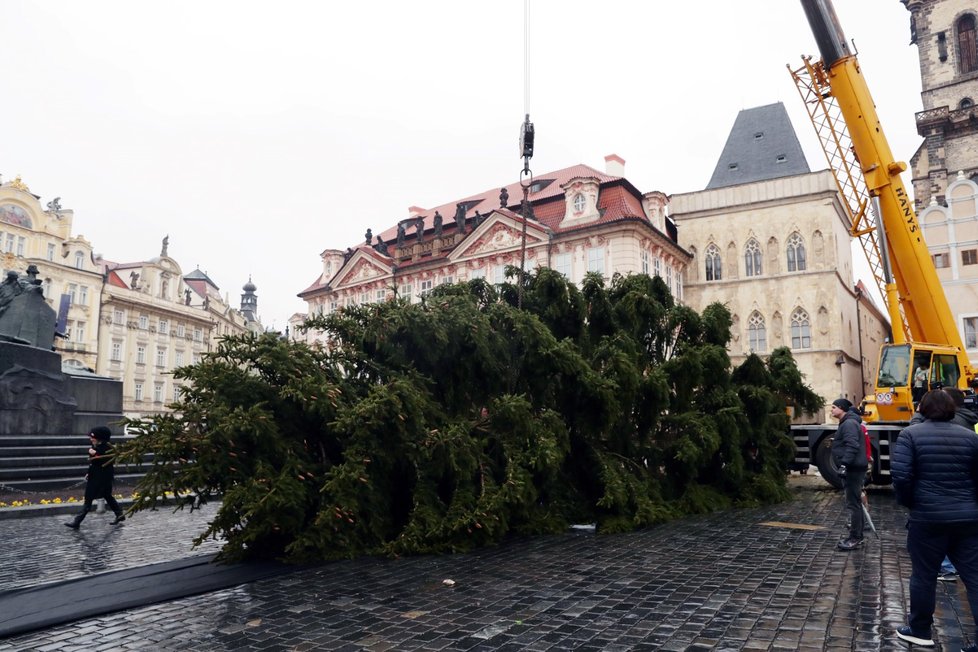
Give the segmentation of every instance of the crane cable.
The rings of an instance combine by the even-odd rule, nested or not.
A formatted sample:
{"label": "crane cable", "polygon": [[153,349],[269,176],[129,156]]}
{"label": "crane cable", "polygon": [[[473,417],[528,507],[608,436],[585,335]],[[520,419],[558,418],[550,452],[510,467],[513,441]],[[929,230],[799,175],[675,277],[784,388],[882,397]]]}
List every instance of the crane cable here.
{"label": "crane cable", "polygon": [[520,182],[523,192],[523,198],[521,207],[522,219],[522,228],[520,258],[520,270],[518,282],[518,308],[522,309],[525,280],[526,276],[525,271],[527,231],[527,222],[532,214],[532,210],[528,197],[533,180],[533,176],[530,167],[530,159],[533,155],[534,139],[534,127],[530,119],[529,109],[530,105],[530,0],[524,0],[524,110],[525,118],[521,128],[520,145],[520,155],[523,159],[523,168],[520,173]]}

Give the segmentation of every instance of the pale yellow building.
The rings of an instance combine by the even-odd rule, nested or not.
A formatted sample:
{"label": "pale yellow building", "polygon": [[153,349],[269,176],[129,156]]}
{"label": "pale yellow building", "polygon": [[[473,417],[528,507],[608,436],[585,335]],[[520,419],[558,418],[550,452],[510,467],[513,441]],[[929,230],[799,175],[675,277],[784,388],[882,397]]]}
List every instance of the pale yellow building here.
{"label": "pale yellow building", "polygon": [[168,255],[168,239],[165,239],[160,255],[146,261],[122,264],[101,260],[106,280],[101,300],[103,317],[99,337],[98,373],[123,380],[123,412],[129,417],[145,417],[169,411],[167,405],[178,399],[182,382],[171,375],[175,368],[198,363],[203,354],[214,349],[222,336],[262,330],[257,318],[256,288],[250,281],[245,286],[240,309],[231,308],[228,298],[222,298],[218,286],[203,272],[197,269],[185,275],[177,261]]}
{"label": "pale yellow building", "polygon": [[4,272],[15,271],[24,276],[31,265],[36,266],[46,300],[56,312],[63,308],[64,336],[55,338],[55,348],[61,353],[63,367],[85,369],[123,381],[124,411],[127,416],[145,416],[168,411],[166,406],[176,398],[180,383],[172,377],[172,369],[197,362],[204,351],[212,350],[223,335],[262,331],[257,310],[256,286],[249,280],[242,289],[239,307],[234,307],[227,295],[222,296],[217,285],[199,268],[184,275],[177,261],[167,255],[168,238],[164,238],[161,254],[151,260],[125,264],[113,263],[93,254],[93,247],[83,236],[72,234],[73,212],[60,206],[60,198],[50,201],[45,210],[20,177],[0,185],[0,258]]}
{"label": "pale yellow building", "polygon": [[29,266],[36,265],[46,301],[57,313],[63,303],[67,307],[64,336],[55,339],[55,347],[62,355],[63,366],[92,369],[97,367],[100,296],[103,284],[101,270],[93,255],[92,246],[82,235],[72,235],[73,211],[60,208],[59,198],[52,200],[44,209],[25,183],[19,177],[0,185],[0,261],[5,272],[14,271],[24,276]]}

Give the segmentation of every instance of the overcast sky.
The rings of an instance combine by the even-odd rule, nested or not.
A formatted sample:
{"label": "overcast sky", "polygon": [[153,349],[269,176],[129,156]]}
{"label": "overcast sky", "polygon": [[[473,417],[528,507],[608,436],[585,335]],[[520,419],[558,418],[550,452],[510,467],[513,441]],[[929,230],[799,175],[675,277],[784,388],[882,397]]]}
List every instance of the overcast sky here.
{"label": "overcast sky", "polygon": [[[257,286],[262,323],[283,330],[289,316],[306,308],[295,295],[317,279],[322,249],[354,246],[370,226],[376,234],[407,216],[409,206],[435,206],[519,179],[517,139],[524,112],[524,0],[483,2],[440,0],[354,2],[173,0],[168,2],[3,0],[0,11],[4,95],[0,108],[0,173],[7,182],[19,174],[44,205],[56,196],[74,212],[74,229],[110,260],[127,263],[159,255],[162,237],[169,235],[169,254],[188,272],[199,266],[237,303],[249,275]],[[537,175],[582,162],[603,171],[605,154],[616,153],[626,160],[625,174],[641,191],[688,192],[705,188],[739,110],[781,101],[787,107],[812,169],[827,167],[786,65],[799,66],[801,54],[818,54],[800,3],[792,0],[708,0],[704,2],[531,0],[529,108],[537,136],[532,168]],[[909,14],[899,0],[834,0],[847,38],[853,39],[896,157],[907,161],[919,145],[913,114],[921,109],[917,50],[909,44]]]}

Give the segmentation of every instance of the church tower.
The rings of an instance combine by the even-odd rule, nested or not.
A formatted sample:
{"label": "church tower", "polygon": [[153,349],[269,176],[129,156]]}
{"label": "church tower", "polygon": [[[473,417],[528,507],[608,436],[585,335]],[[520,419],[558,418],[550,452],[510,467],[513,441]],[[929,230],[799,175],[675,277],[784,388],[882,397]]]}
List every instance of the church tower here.
{"label": "church tower", "polygon": [[917,131],[924,141],[911,160],[915,201],[918,212],[933,202],[946,206],[948,185],[961,176],[968,179],[978,180],[978,97],[978,7],[973,0],[900,0],[910,13],[911,43],[917,45],[920,65],[923,110],[916,115]]}
{"label": "church tower", "polygon": [[258,318],[257,303],[257,297],[255,293],[257,288],[252,282],[251,277],[249,277],[249,281],[242,287],[243,293],[241,296],[240,311],[248,322],[257,322]]}

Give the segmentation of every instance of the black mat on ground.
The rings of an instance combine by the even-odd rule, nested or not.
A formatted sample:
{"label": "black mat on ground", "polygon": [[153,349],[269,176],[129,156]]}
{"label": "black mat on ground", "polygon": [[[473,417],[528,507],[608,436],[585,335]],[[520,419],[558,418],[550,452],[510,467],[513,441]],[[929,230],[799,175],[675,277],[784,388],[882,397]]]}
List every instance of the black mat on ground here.
{"label": "black mat on ground", "polygon": [[0,593],[0,638],[113,612],[222,589],[297,570],[297,567],[275,562],[256,562],[226,565],[213,562],[214,555],[202,555],[188,558],[7,591]]}

